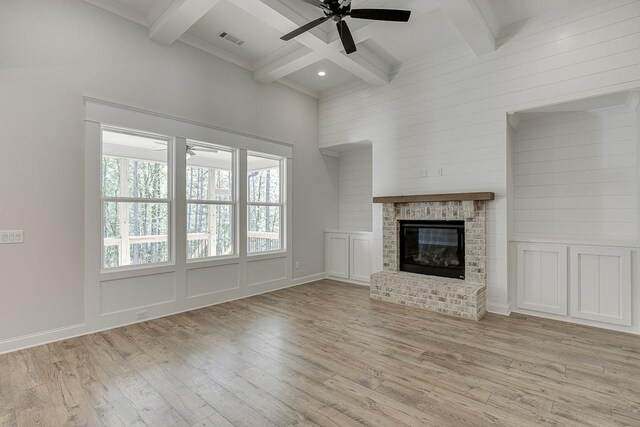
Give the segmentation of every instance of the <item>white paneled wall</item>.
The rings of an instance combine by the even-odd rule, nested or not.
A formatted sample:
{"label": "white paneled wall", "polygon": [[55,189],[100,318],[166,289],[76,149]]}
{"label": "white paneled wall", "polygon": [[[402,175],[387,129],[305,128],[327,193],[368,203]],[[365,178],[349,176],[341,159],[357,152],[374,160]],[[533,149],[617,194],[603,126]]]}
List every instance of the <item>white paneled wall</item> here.
{"label": "white paneled wall", "polygon": [[339,170],[339,224],[341,230],[358,231],[371,231],[372,227],[372,148],[368,146],[347,151],[340,153]]}
{"label": "white paneled wall", "polygon": [[[293,143],[296,157],[291,169],[296,184],[292,186],[292,251],[299,269],[291,271],[295,280],[304,281],[324,276],[324,229],[338,227],[338,160],[322,155],[317,148],[317,100],[278,84],[264,85],[254,81],[253,73],[181,43],[165,46],[149,40],[147,28],[125,20],[80,0],[8,0],[0,2],[0,112],[3,141],[0,145],[0,228],[25,230],[25,244],[0,246],[0,353],[93,330],[85,315],[85,287],[83,262],[86,252],[83,232],[86,192],[94,191],[84,178],[85,153],[89,149],[85,137],[83,96],[89,96],[218,127]],[[101,294],[100,313],[123,312],[115,315],[124,324],[138,320],[136,307],[149,306],[149,318],[179,310],[171,300],[180,299],[211,304],[235,297],[239,271],[222,266],[174,277],[170,274],[135,281],[135,287],[125,289],[116,281],[89,288]],[[252,283],[251,293],[267,290],[257,283],[283,275],[269,268],[264,279],[259,270],[267,263],[255,263],[252,275],[242,282]]]}
{"label": "white paneled wall", "polygon": [[[588,11],[572,16],[543,17],[523,24],[514,33],[500,41],[495,52],[477,58],[466,46],[456,47],[403,64],[390,85],[376,88],[360,85],[326,94],[320,101],[320,146],[327,146],[338,143],[367,140],[373,141],[373,194],[377,196],[396,194],[417,194],[462,191],[495,191],[497,198],[488,208],[488,309],[495,311],[508,311],[507,279],[506,186],[506,113],[632,88],[640,87],[640,1],[619,0],[604,2]],[[381,233],[381,212],[378,208],[374,220],[373,232]],[[374,264],[379,266],[382,254],[378,234]],[[442,167],[442,177],[432,173]],[[428,177],[421,178],[424,168]]]}
{"label": "white paneled wall", "polygon": [[583,240],[637,240],[638,213],[637,208],[637,150],[635,110],[623,106],[613,108],[583,112],[549,113],[529,113],[523,115],[515,135],[513,160],[514,164],[514,232],[520,239],[525,237]]}

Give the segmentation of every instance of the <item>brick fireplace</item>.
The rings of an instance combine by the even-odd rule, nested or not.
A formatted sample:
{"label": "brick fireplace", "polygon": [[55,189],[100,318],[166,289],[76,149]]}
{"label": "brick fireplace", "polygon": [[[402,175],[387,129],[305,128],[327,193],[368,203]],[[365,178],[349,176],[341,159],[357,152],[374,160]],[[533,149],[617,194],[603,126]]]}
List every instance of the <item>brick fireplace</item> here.
{"label": "brick fireplace", "polygon": [[[370,298],[420,308],[474,320],[480,320],[486,312],[486,202],[494,199],[494,193],[463,193],[414,196],[382,197],[374,198],[374,202],[383,204],[383,271],[375,273],[371,276]],[[464,221],[464,279],[437,276],[400,271],[400,223],[408,221],[428,221],[443,223]]]}

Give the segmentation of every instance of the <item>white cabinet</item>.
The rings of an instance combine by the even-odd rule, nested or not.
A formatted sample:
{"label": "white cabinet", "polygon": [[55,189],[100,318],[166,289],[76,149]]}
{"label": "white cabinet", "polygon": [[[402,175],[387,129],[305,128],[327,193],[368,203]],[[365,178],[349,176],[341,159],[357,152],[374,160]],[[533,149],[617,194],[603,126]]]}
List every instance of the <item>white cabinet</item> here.
{"label": "white cabinet", "polygon": [[371,236],[368,234],[350,234],[350,279],[369,283],[372,271],[371,264]]}
{"label": "white cabinet", "polygon": [[612,248],[585,246],[572,247],[570,266],[571,270],[571,313],[573,317],[627,326],[631,326],[631,250],[626,248]]}
{"label": "white cabinet", "polygon": [[325,267],[327,276],[340,279],[347,279],[360,282],[369,283],[372,271],[371,252],[371,233],[361,232],[338,232],[325,232]]}
{"label": "white cabinet", "polygon": [[516,246],[516,305],[518,309],[563,316],[570,320],[587,320],[611,325],[632,326],[632,249],[627,247],[611,247],[592,245],[518,242]]}
{"label": "white cabinet", "polygon": [[349,279],[349,260],[350,256],[349,251],[349,247],[350,243],[349,238],[349,234],[339,233],[325,233],[325,270],[327,275],[332,277],[339,278]]}
{"label": "white cabinet", "polygon": [[567,246],[553,244],[519,243],[517,247],[517,307],[546,313],[563,315],[567,315]]}

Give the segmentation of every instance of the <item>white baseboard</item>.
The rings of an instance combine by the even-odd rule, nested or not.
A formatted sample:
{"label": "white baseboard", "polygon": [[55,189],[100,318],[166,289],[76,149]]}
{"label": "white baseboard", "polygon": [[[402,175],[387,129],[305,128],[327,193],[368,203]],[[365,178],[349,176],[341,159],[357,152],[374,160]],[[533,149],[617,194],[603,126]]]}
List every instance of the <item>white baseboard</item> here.
{"label": "white baseboard", "polygon": [[321,280],[326,278],[327,277],[325,273],[323,272],[324,273],[320,273],[306,276],[299,278],[293,279],[292,282],[292,286],[295,286],[313,282]]}
{"label": "white baseboard", "polygon": [[[128,325],[133,324],[129,322],[98,329],[88,329],[86,323],[77,324],[68,326],[21,336],[0,341],[0,355],[63,340],[116,328]],[[193,307],[184,310],[163,314],[154,318],[160,318],[169,316],[206,307],[230,302],[234,300],[246,298],[280,290],[324,279],[326,275],[324,272],[294,279],[289,283],[283,286],[265,291],[252,294],[239,298],[235,298],[201,306]],[[144,322],[154,319],[150,318],[133,323]]]}
{"label": "white baseboard", "polygon": [[509,303],[505,304],[493,303],[487,303],[487,311],[490,313],[508,316],[511,314],[511,304]]}
{"label": "white baseboard", "polygon": [[640,327],[637,325],[629,326],[625,326],[610,324],[589,320],[576,318],[569,316],[558,315],[534,311],[515,307],[513,313],[523,314],[527,316],[543,318],[567,323],[580,325],[626,333],[637,335],[640,335]]}
{"label": "white baseboard", "polygon": [[0,341],[0,355],[3,354],[28,348],[46,344],[71,338],[87,334],[86,325],[83,323],[30,334],[4,340]]}
{"label": "white baseboard", "polygon": [[325,278],[329,280],[353,284],[366,287],[370,287],[370,283],[348,279],[342,278],[338,278],[330,276],[326,276]]}

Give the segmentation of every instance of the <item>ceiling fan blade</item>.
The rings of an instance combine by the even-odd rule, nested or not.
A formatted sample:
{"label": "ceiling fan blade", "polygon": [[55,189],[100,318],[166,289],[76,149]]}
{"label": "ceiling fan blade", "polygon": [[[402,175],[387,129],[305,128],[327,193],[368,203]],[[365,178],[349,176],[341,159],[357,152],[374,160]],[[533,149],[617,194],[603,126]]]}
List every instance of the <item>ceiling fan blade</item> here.
{"label": "ceiling fan blade", "polygon": [[351,33],[347,24],[345,21],[338,21],[336,24],[340,38],[347,54],[350,54],[356,51],[356,46]]}
{"label": "ceiling fan blade", "polygon": [[359,19],[376,20],[387,21],[408,22],[412,11],[389,9],[352,9],[349,15],[353,18]]}
{"label": "ceiling fan blade", "polygon": [[326,16],[321,18],[320,18],[308,23],[289,33],[281,37],[281,40],[288,41],[309,30],[321,24],[330,18]]}

